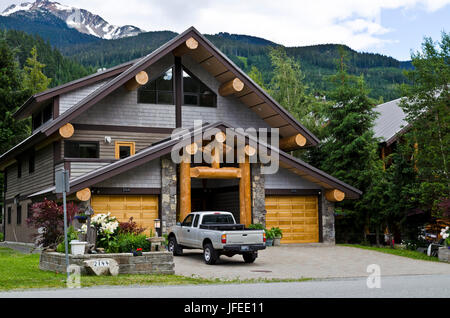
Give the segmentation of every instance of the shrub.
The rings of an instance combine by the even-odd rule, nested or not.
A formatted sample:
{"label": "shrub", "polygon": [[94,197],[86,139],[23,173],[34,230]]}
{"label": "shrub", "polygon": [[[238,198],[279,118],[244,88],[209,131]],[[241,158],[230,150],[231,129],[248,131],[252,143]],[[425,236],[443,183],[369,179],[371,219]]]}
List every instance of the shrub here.
{"label": "shrub", "polygon": [[138,225],[134,220],[133,222],[133,217],[130,217],[128,221],[126,222],[120,222],[119,225],[119,231],[118,229],[119,234],[133,234],[138,235],[142,233],[147,229],[143,227]]}
{"label": "shrub", "polygon": [[108,253],[129,253],[141,247],[144,252],[150,251],[150,243],[145,235],[141,234],[137,235],[129,233],[125,234],[118,234],[112,242],[110,242],[109,246],[106,251]]}
{"label": "shrub", "polygon": [[[70,242],[73,240],[77,240],[78,238],[78,233],[74,228],[73,226],[70,226],[67,231],[68,243],[68,250],[69,254],[71,250],[71,246]],[[65,253],[65,248],[64,235],[61,236],[59,240],[60,242],[57,246],[56,251],[61,253]]]}
{"label": "shrub", "polygon": [[[32,215],[27,219],[27,224],[36,228],[41,228],[42,234],[35,235],[37,238],[37,244],[46,247],[56,247],[59,242],[60,237],[63,235],[64,225],[64,217],[63,206],[58,204],[54,201],[44,198],[43,202],[34,203],[31,208]],[[73,202],[69,202],[67,205],[67,218],[68,226],[72,221],[74,216],[78,211],[78,206]]]}
{"label": "shrub", "polygon": [[[113,244],[116,239],[118,232],[119,223],[115,217],[110,215],[109,211],[107,214],[97,214],[91,218],[91,227],[96,228],[97,238],[97,246],[103,248],[106,250],[110,249],[110,245]],[[87,225],[83,224],[81,228],[83,234],[87,232]]]}
{"label": "shrub", "polygon": [[265,229],[266,237],[268,239],[273,239],[275,236],[273,229],[272,227],[272,229],[268,230],[270,229]]}
{"label": "shrub", "polygon": [[0,232],[0,241],[3,241],[4,239],[4,234]]}
{"label": "shrub", "polygon": [[282,236],[282,230],[280,228],[276,227],[272,227],[271,230],[273,233],[274,237],[279,238],[283,237]]}
{"label": "shrub", "polygon": [[264,226],[261,224],[252,224],[247,228],[251,229],[262,230],[264,230]]}

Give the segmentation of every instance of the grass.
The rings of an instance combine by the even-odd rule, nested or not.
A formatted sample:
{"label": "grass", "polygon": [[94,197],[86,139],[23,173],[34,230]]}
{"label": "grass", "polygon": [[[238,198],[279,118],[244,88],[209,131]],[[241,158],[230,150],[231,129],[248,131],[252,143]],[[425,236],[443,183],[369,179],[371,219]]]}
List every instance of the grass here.
{"label": "grass", "polygon": [[[8,290],[38,288],[66,288],[66,274],[39,270],[39,254],[23,254],[15,251],[9,248],[0,247],[0,290]],[[175,275],[121,275],[117,276],[81,276],[81,287],[124,285],[188,285],[211,284],[263,283],[278,282],[299,282],[312,280],[308,278],[294,279],[252,279],[244,280],[234,279],[230,280],[214,279],[208,279],[196,277],[190,277]]]}
{"label": "grass", "polygon": [[420,252],[405,249],[386,247],[381,247],[369,246],[354,244],[338,244],[338,245],[358,248],[375,251],[405,257],[415,259],[429,261],[439,262],[439,261],[438,257],[432,257]]}

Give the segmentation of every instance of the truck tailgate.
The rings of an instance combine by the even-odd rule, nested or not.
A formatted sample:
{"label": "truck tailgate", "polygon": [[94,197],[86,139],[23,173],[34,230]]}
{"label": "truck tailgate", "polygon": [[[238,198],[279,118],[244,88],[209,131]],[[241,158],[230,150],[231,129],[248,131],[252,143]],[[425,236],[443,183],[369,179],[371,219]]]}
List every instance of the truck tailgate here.
{"label": "truck tailgate", "polygon": [[263,243],[263,231],[253,231],[249,230],[251,231],[226,231],[225,233],[227,237],[226,243],[229,244],[259,244]]}

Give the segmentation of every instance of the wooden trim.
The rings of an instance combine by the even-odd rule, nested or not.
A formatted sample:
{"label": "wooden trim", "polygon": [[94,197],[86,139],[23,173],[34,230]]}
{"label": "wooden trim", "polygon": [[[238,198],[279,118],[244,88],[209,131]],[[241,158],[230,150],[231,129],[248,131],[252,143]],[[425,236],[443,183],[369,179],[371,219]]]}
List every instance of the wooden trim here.
{"label": "wooden trim", "polygon": [[182,77],[183,69],[181,59],[181,57],[175,56],[174,60],[175,60],[174,74],[175,78],[175,109],[176,117],[176,127],[178,128],[182,127],[182,115],[183,93],[183,75]]}
{"label": "wooden trim", "polygon": [[323,213],[322,209],[323,205],[322,202],[323,198],[323,194],[321,193],[319,194],[318,195],[318,216],[319,234],[319,242],[322,243],[323,243],[323,219],[322,221]]}
{"label": "wooden trim", "polygon": [[74,128],[77,130],[105,131],[109,131],[132,132],[151,133],[166,134],[171,134],[175,128],[155,127],[149,127],[131,126],[109,125],[82,124],[73,124]]}
{"label": "wooden trim", "polygon": [[157,195],[161,194],[161,189],[159,188],[140,188],[114,187],[97,187],[91,189],[92,195],[122,195],[126,194],[135,195]]}
{"label": "wooden trim", "polygon": [[129,141],[115,141],[115,159],[120,159],[120,147],[122,146],[126,146],[130,147],[130,156],[134,155],[135,153],[135,142]]}
{"label": "wooden trim", "polygon": [[317,189],[265,189],[265,195],[268,196],[294,196],[299,195],[297,196],[314,195],[320,195],[322,191],[323,190]]}
{"label": "wooden trim", "polygon": [[53,98],[53,119],[55,119],[59,116],[60,104],[60,99],[59,95],[58,95]]}

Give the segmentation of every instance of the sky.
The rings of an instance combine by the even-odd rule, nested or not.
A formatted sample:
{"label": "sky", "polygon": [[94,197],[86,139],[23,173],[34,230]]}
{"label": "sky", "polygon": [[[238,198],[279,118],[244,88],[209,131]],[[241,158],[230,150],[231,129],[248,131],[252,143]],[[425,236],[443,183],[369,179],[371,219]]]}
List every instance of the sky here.
{"label": "sky", "polygon": [[[147,31],[168,30],[180,33],[192,25],[202,33],[209,34],[224,32],[257,36],[287,46],[300,46],[330,43],[344,44],[360,52],[372,52],[394,57],[399,60],[409,60],[412,52],[420,49],[424,36],[430,37],[435,41],[440,40],[442,31],[450,32],[450,0],[225,0],[107,0],[59,0],[60,3],[88,10],[99,15],[111,24],[118,25],[134,25]],[[12,4],[34,1],[0,0],[0,12]]]}

